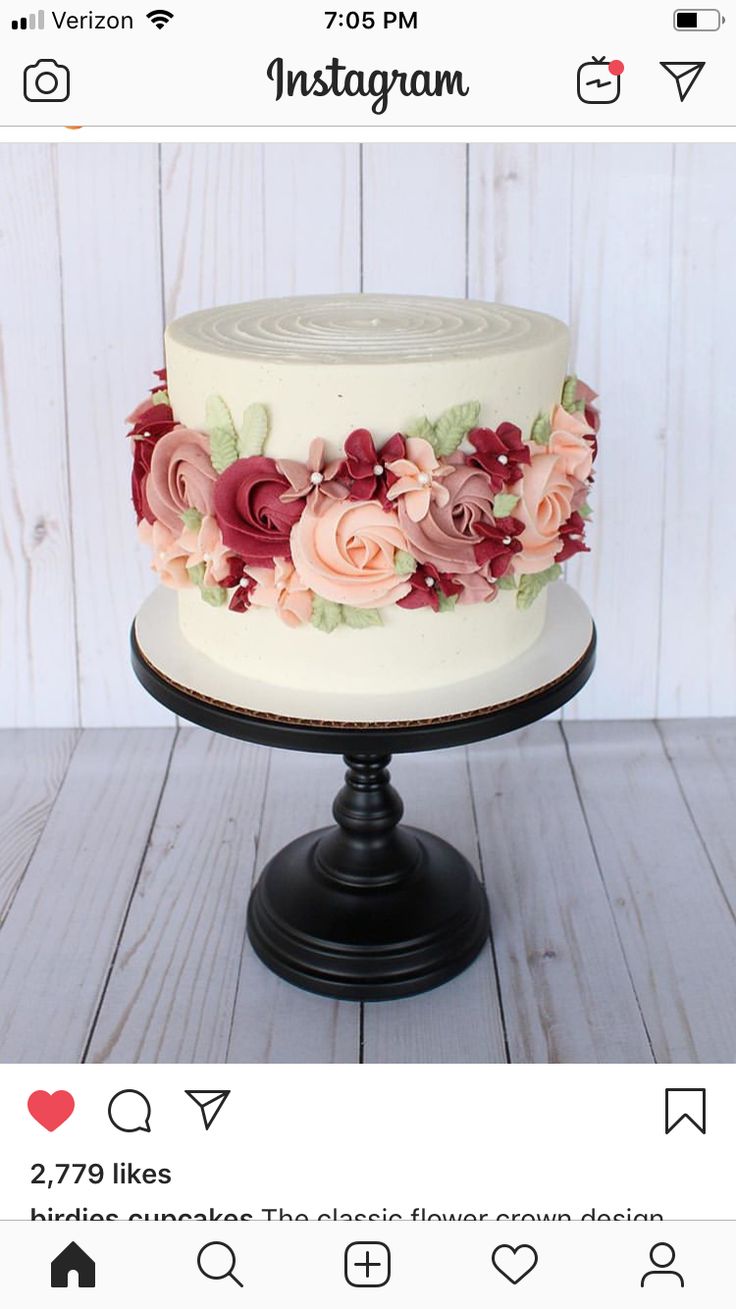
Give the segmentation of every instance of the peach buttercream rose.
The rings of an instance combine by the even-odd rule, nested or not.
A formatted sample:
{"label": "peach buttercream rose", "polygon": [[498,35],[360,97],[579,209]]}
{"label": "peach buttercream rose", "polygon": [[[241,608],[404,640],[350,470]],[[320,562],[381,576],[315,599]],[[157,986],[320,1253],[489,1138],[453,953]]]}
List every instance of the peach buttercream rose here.
{"label": "peach buttercream rose", "polygon": [[555,409],[551,420],[552,430],[548,444],[548,451],[559,456],[563,471],[580,482],[586,482],[592,470],[594,451],[591,441],[595,434],[593,428],[577,413],[569,413],[560,405]]}
{"label": "peach buttercream rose", "polygon": [[513,510],[513,516],[524,523],[524,529],[519,538],[522,548],[513,558],[513,569],[516,574],[542,573],[553,564],[562,544],[560,533],[562,527],[573,511],[579,498],[582,484],[579,480],[565,471],[565,454],[551,453],[541,446],[538,454],[533,452],[530,466],[526,469],[523,478],[510,489],[521,498]]}
{"label": "peach buttercream rose", "polygon": [[293,561],[303,584],[325,599],[357,608],[371,608],[387,606],[403,598],[411,588],[408,580],[397,575],[395,568],[396,552],[408,550],[406,538],[393,511],[387,511],[376,501],[337,500],[315,509],[309,503],[292,529],[290,540]]}
{"label": "peach buttercream rose", "polygon": [[158,440],[151,456],[150,472],[146,482],[146,496],[154,517],[177,535],[183,527],[182,512],[189,508],[197,509],[204,517],[214,512],[214,486],[217,476],[210,459],[209,438],[203,433],[178,425]]}

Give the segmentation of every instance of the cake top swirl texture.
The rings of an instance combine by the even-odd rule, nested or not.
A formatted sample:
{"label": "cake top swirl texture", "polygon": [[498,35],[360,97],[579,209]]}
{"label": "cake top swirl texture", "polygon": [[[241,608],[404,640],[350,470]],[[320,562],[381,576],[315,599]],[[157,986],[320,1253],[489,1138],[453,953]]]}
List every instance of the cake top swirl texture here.
{"label": "cake top swirl texture", "polygon": [[444,298],[369,294],[349,294],[268,299],[198,311],[178,319],[167,328],[168,343],[209,354],[248,360],[326,365],[395,364],[449,360],[528,351],[543,348],[566,334],[565,326],[547,315],[485,302]]}

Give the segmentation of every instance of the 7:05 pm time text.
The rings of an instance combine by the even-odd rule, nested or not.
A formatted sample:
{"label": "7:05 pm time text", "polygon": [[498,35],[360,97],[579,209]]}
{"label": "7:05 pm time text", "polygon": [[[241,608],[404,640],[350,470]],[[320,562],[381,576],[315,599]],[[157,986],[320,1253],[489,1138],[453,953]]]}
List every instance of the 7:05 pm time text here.
{"label": "7:05 pm time text", "polygon": [[401,11],[385,11],[378,13],[374,11],[325,11],[326,29],[345,28],[349,30],[368,30],[380,27],[386,30],[418,30],[418,12],[405,13]]}

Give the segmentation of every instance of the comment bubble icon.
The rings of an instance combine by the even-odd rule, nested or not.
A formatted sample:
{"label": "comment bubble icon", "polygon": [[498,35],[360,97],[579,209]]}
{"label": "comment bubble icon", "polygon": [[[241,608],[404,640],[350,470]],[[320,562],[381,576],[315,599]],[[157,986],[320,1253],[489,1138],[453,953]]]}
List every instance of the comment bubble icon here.
{"label": "comment bubble icon", "polygon": [[138,1090],[129,1088],[117,1092],[110,1101],[108,1107],[108,1116],[112,1124],[117,1130],[128,1133],[141,1132],[150,1132],[151,1104],[145,1095]]}

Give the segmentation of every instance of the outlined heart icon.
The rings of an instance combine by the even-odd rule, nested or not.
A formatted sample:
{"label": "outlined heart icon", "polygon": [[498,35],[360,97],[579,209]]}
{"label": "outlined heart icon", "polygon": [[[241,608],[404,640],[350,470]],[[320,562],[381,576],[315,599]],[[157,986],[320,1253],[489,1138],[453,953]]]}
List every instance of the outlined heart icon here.
{"label": "outlined heart icon", "polygon": [[510,1282],[515,1285],[521,1282],[537,1266],[538,1258],[536,1250],[529,1245],[523,1244],[515,1247],[505,1244],[495,1248],[492,1255],[492,1263],[496,1270]]}
{"label": "outlined heart icon", "polygon": [[75,1107],[74,1099],[68,1091],[58,1090],[52,1094],[44,1090],[36,1090],[30,1096],[26,1105],[32,1117],[49,1132],[57,1130],[71,1115]]}

